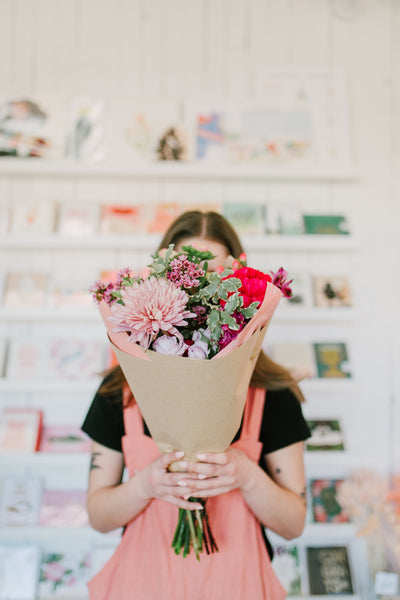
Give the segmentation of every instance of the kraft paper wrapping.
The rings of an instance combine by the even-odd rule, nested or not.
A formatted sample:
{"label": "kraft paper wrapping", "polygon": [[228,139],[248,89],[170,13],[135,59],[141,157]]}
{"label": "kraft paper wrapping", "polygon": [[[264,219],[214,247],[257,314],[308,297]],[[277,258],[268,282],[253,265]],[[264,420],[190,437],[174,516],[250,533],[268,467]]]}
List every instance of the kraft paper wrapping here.
{"label": "kraft paper wrapping", "polygon": [[198,452],[223,452],[230,444],[240,426],[249,384],[262,344],[269,323],[282,295],[281,290],[268,283],[265,299],[256,314],[234,340],[211,360],[201,360],[165,355],[144,349],[128,341],[129,334],[112,332],[115,325],[108,320],[112,313],[108,305],[102,301],[99,308],[115,353],[125,377],[155,442],[161,452],[184,450],[186,460],[193,460]]}

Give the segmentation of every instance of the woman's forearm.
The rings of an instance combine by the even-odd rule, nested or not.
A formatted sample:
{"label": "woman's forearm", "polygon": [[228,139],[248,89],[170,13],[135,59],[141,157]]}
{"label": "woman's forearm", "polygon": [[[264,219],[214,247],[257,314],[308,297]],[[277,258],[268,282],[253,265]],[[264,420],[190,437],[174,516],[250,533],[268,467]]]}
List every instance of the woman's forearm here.
{"label": "woman's forearm", "polygon": [[285,539],[292,539],[301,535],[304,528],[306,513],[306,503],[304,498],[292,491],[284,488],[275,483],[258,465],[252,462],[245,485],[241,489],[242,495],[248,506],[253,513],[263,526],[273,531]]}
{"label": "woman's forearm", "polygon": [[115,486],[103,487],[95,490],[88,494],[87,505],[90,525],[98,531],[105,533],[124,526],[131,521],[143,511],[152,499],[144,493],[140,473],[132,478],[125,482]]}

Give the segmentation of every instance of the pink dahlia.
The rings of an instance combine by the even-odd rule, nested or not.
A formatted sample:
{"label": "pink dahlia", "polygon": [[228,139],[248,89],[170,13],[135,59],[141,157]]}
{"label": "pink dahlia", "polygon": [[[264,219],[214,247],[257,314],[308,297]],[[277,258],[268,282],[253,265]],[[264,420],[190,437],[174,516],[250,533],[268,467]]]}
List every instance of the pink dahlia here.
{"label": "pink dahlia", "polygon": [[151,277],[141,282],[134,282],[132,286],[127,286],[121,290],[121,297],[124,304],[115,304],[111,306],[113,316],[109,319],[118,326],[112,330],[118,332],[130,332],[129,340],[133,343],[138,342],[143,348],[148,348],[160,331],[175,336],[180,340],[184,339],[176,327],[187,325],[186,318],[191,318],[197,316],[186,309],[186,305],[188,298],[186,292],[178,288],[171,282],[165,279]]}

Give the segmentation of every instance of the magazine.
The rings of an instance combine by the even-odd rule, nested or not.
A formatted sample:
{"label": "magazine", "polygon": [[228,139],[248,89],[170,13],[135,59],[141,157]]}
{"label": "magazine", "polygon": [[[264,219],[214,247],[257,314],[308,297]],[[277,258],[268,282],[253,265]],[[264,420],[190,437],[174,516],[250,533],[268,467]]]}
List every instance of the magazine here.
{"label": "magazine", "polygon": [[349,522],[349,516],[339,503],[337,499],[337,494],[343,479],[314,479],[310,481],[310,492],[312,503],[312,513],[314,522],[343,523]]}
{"label": "magazine", "polygon": [[37,451],[39,446],[42,428],[43,414],[42,410],[29,408],[23,409],[6,408],[1,412],[0,427],[0,454],[29,453]]}
{"label": "magazine", "polygon": [[10,476],[2,479],[1,485],[0,506],[0,524],[3,526],[33,526],[38,524],[44,481],[38,477],[18,477]]}
{"label": "magazine", "polygon": [[312,436],[306,442],[306,451],[344,451],[344,443],[343,434],[341,428],[340,421],[336,419],[332,419],[328,420],[306,420]]}

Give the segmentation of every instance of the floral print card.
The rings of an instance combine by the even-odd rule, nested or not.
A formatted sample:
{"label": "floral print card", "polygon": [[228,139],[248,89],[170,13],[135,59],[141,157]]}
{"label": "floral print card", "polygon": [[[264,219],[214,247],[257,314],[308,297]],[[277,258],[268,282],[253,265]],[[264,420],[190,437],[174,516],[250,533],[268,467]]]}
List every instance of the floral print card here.
{"label": "floral print card", "polygon": [[90,577],[91,557],[88,548],[83,548],[77,551],[76,547],[64,549],[54,549],[43,553],[40,571],[39,586],[39,592],[38,596],[39,600],[46,600],[56,598],[70,599],[75,598],[81,600],[88,598],[87,583]]}

